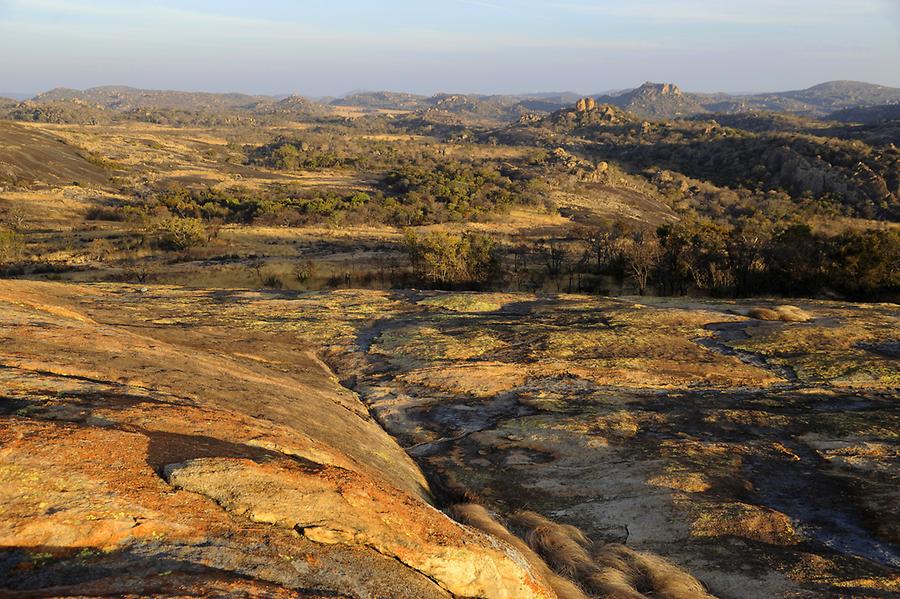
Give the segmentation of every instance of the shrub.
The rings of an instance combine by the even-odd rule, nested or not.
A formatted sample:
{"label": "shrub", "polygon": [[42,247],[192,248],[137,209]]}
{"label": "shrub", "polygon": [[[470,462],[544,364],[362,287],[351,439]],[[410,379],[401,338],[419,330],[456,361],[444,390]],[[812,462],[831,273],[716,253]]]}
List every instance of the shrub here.
{"label": "shrub", "polygon": [[150,231],[156,245],[162,249],[180,251],[204,245],[207,241],[206,230],[201,220],[194,218],[185,218],[171,217],[158,220],[151,226]]}
{"label": "shrub", "polygon": [[311,280],[315,277],[317,270],[317,265],[311,260],[307,260],[296,265],[294,270],[297,280],[301,283],[305,283]]}
{"label": "shrub", "polygon": [[10,229],[0,227],[0,264],[2,264],[14,261],[20,257],[24,249],[24,240],[22,235]]}
{"label": "shrub", "polygon": [[285,286],[282,280],[277,274],[269,274],[263,278],[263,286],[267,288],[274,289],[281,289]]}
{"label": "shrub", "polygon": [[87,210],[85,216],[86,220],[93,221],[113,221],[118,222],[126,220],[126,212],[121,208],[106,206],[93,206]]}
{"label": "shrub", "polygon": [[414,271],[422,279],[440,286],[446,286],[470,283],[487,283],[497,271],[498,261],[495,251],[496,247],[494,240],[485,235],[473,233],[458,235],[436,232],[421,236],[411,232],[407,232],[404,245]]}

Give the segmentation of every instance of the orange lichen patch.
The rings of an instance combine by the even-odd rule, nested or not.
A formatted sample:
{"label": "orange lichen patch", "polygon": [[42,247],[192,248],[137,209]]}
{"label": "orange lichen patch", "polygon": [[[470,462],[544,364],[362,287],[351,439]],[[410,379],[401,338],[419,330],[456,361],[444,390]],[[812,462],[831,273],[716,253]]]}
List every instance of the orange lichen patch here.
{"label": "orange lichen patch", "polygon": [[238,412],[195,406],[184,406],[155,403],[143,403],[139,401],[116,405],[99,406],[91,411],[94,418],[114,422],[128,430],[138,430],[152,440],[146,459],[154,468],[190,458],[224,456],[257,456],[264,453],[278,453],[320,464],[325,464],[352,470],[366,471],[366,467],[303,433],[284,426],[247,416]]}
{"label": "orange lichen patch", "polygon": [[638,358],[583,360],[576,362],[547,362],[542,365],[542,372],[546,374],[572,374],[601,385],[641,388],[669,389],[691,387],[729,388],[751,386],[767,386],[781,380],[763,370],[743,363],[735,358],[725,357],[719,359],[691,360],[689,355],[675,358]]}
{"label": "orange lichen patch", "polygon": [[[44,590],[42,596],[80,596],[93,597],[112,596],[135,597],[228,597],[243,598],[264,597],[268,599],[298,599],[298,591],[275,584],[220,572],[186,573],[165,571],[157,574],[141,575],[119,575],[112,577],[105,577],[71,585],[53,587]],[[324,599],[335,596],[331,593],[322,593],[311,591],[302,591],[301,599]]]}
{"label": "orange lichen patch", "polygon": [[703,415],[704,422],[721,425],[751,426],[760,427],[779,427],[786,426],[790,421],[789,417],[760,410],[748,410],[722,409]]}
{"label": "orange lichen patch", "polygon": [[861,439],[855,440],[838,440],[824,439],[816,435],[806,435],[803,440],[814,448],[824,458],[835,466],[863,472],[875,472],[889,476],[894,473],[894,466],[900,459],[900,449],[894,444],[875,442]]}
{"label": "orange lichen patch", "polygon": [[0,284],[0,302],[17,308],[27,313],[37,312],[72,320],[89,323],[91,319],[80,311],[72,308],[66,300],[73,300],[87,290],[74,286],[59,290],[59,295],[46,293],[46,286],[40,283],[25,281],[16,281],[15,285],[4,286]]}
{"label": "orange lichen patch", "polygon": [[[544,582],[532,575],[511,549],[461,527],[428,504],[430,495],[423,474],[309,348],[296,343],[298,338],[255,331],[253,323],[219,329],[209,325],[216,318],[195,310],[191,327],[129,323],[180,318],[163,299],[146,302],[130,314],[118,308],[114,292],[92,289],[76,300],[62,291],[55,301],[85,304],[88,294],[101,294],[111,304],[85,320],[0,299],[0,380],[5,387],[0,425],[0,545],[13,552],[21,570],[56,567],[32,561],[27,552],[56,555],[85,569],[79,550],[95,551],[93,562],[116,560],[120,569],[128,570],[133,561],[145,575],[136,587],[154,595],[155,565],[171,558],[174,574],[183,577],[200,568],[214,568],[211,576],[197,576],[190,589],[243,572],[265,589],[268,582],[369,596],[382,595],[396,583],[398,598],[446,597],[448,588],[463,596],[510,597],[552,597]],[[22,291],[37,301],[42,293],[51,301],[60,285],[29,284]],[[197,475],[195,467],[228,465],[217,480]],[[18,284],[3,281],[0,288],[13,298]],[[116,594],[114,582],[101,586],[107,594]],[[284,513],[295,522],[285,527]]]}
{"label": "orange lichen patch", "polygon": [[740,502],[694,505],[693,507],[698,513],[691,526],[691,535],[701,537],[735,536],[774,545],[793,545],[799,543],[800,539],[789,518],[783,513],[767,508]]}
{"label": "orange lichen patch", "polygon": [[468,394],[478,397],[488,397],[511,390],[525,383],[527,370],[521,365],[492,362],[478,362],[465,364],[423,368],[402,374],[397,378],[407,383],[425,386],[456,394]]}
{"label": "orange lichen patch", "polygon": [[[713,488],[719,480],[728,481],[728,485],[735,488],[747,488],[748,483],[742,478],[743,455],[749,450],[736,444],[682,440],[666,440],[659,444],[659,455],[671,464],[662,478],[655,480],[661,483],[670,483],[658,485],[673,488],[684,486],[687,492],[695,492],[692,487],[699,489],[708,485]],[[693,480],[693,473],[702,472],[701,478]],[[665,478],[670,474],[674,475],[674,479]]]}
{"label": "orange lichen patch", "polygon": [[4,420],[0,433],[3,448],[0,452],[0,492],[3,508],[0,524],[0,546],[35,546],[112,548],[132,539],[164,537],[194,542],[203,536],[199,533],[221,521],[221,512],[213,504],[185,494],[171,495],[170,489],[146,462],[149,440],[140,434],[68,424],[36,422],[13,418]]}
{"label": "orange lichen patch", "polygon": [[654,309],[647,317],[656,326],[670,327],[677,329],[693,329],[702,330],[705,326],[713,323],[730,322],[738,322],[744,319],[737,315],[724,313],[716,310],[700,309],[687,310],[670,308]]}
{"label": "orange lichen patch", "polygon": [[391,556],[421,572],[457,596],[485,596],[502,587],[516,597],[547,597],[539,581],[519,566],[511,548],[494,546],[482,535],[460,527],[442,513],[405,494],[345,470],[331,467],[311,469],[292,461],[279,459],[262,463],[245,459],[204,458],[166,466],[165,475],[174,486],[207,496],[230,512],[245,516],[253,521],[273,524],[298,531],[317,543],[361,545],[374,548],[383,555]]}
{"label": "orange lichen patch", "polygon": [[816,554],[802,553],[799,558],[786,573],[791,579],[802,581],[814,580],[827,583],[834,581],[835,567],[834,563],[830,560]]}
{"label": "orange lichen patch", "polygon": [[506,343],[489,334],[477,330],[451,335],[447,334],[432,326],[409,326],[383,332],[372,348],[372,352],[386,355],[399,364],[412,366],[429,361],[446,360],[466,360],[485,356],[506,347]]}
{"label": "orange lichen patch", "polygon": [[802,458],[793,451],[780,442],[772,442],[772,449],[776,452],[786,457],[792,461],[801,461]]}
{"label": "orange lichen patch", "polygon": [[440,308],[451,311],[465,313],[476,313],[498,311],[506,304],[524,301],[533,301],[534,296],[494,293],[442,293],[431,296],[419,301],[419,305],[431,308]]}
{"label": "orange lichen patch", "polygon": [[[267,420],[299,430],[319,444],[340,447],[340,452],[406,489],[424,495],[427,484],[412,462],[368,415],[355,396],[343,389],[312,353],[295,348],[289,355],[294,367],[291,371],[250,360],[239,360],[205,345],[221,345],[227,338],[211,343],[192,332],[158,330],[160,338],[134,333],[124,328],[63,319],[50,315],[31,315],[31,324],[15,332],[15,344],[4,345],[7,352],[0,353],[0,363],[28,375],[50,378],[78,378],[153,394],[177,398],[179,404],[200,403],[208,407],[247,414],[267,413]],[[10,313],[0,301],[0,325],[7,324]],[[49,297],[59,286],[43,284],[37,286]],[[16,289],[17,283],[2,282],[0,288]],[[362,438],[369,448],[363,449]],[[40,321],[46,326],[33,326]]]}
{"label": "orange lichen patch", "polygon": [[709,490],[712,486],[708,479],[703,473],[678,470],[674,470],[654,477],[648,480],[648,484],[658,487],[671,489],[688,493],[701,493]]}
{"label": "orange lichen patch", "polygon": [[833,584],[837,587],[851,589],[871,589],[874,591],[881,591],[885,590],[893,592],[900,592],[900,574],[889,574],[882,577],[872,577],[835,581]]}
{"label": "orange lichen patch", "polygon": [[579,418],[564,421],[564,426],[568,430],[602,436],[607,438],[624,439],[631,439],[640,431],[642,422],[656,420],[656,415],[650,413],[619,410],[613,412],[596,416],[591,418]]}
{"label": "orange lichen patch", "polygon": [[770,363],[791,367],[800,380],[811,385],[827,384],[847,387],[892,389],[900,385],[900,371],[897,367],[895,358],[881,354],[879,348],[896,341],[896,332],[900,319],[896,310],[881,312],[877,309],[869,309],[864,317],[847,313],[821,321],[786,325],[769,323],[759,323],[747,329],[749,338],[730,343],[733,347],[763,355]]}

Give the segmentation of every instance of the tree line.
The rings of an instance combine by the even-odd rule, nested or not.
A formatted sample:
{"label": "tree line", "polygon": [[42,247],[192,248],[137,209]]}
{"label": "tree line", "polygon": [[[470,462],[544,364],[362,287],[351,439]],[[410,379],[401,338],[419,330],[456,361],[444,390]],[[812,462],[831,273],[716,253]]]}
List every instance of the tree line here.
{"label": "tree line", "polygon": [[617,224],[606,227],[577,228],[567,237],[506,244],[487,234],[407,233],[403,246],[411,268],[422,283],[441,288],[514,288],[537,289],[555,286],[558,291],[609,292],[608,280],[619,281],[624,288],[640,294],[681,295],[692,293],[724,297],[744,297],[760,295],[812,296],[833,294],[856,299],[896,298],[900,292],[900,229],[849,230],[836,234],[816,232],[802,222],[766,227],[748,220],[733,226],[702,219],[692,219],[651,230]]}

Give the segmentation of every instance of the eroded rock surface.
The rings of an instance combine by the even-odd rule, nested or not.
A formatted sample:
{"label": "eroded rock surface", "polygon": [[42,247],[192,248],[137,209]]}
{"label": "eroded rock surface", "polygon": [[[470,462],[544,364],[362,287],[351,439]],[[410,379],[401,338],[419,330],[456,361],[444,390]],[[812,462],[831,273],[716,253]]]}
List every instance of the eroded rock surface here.
{"label": "eroded rock surface", "polygon": [[[222,313],[206,318],[190,296],[152,299],[133,288],[4,282],[0,284],[0,403],[0,589],[28,596],[101,594],[178,595],[404,597],[551,597],[555,595],[510,546],[460,525],[431,505],[428,485],[416,465],[378,425],[297,336],[266,334],[248,326],[225,327]],[[245,318],[253,317],[252,299],[209,298],[246,311]],[[193,321],[187,328],[172,320],[172,310]],[[124,306],[136,300],[135,312]]]}
{"label": "eroded rock surface", "polygon": [[[63,587],[58,594],[111,592],[137,584],[144,594],[334,592],[349,596],[444,597],[491,586],[518,597],[541,572],[518,561],[510,545],[459,527],[427,502],[431,488],[440,504],[478,502],[503,522],[529,511],[577,529],[619,561],[652,551],[694,574],[711,594],[723,598],[885,597],[900,591],[898,539],[898,410],[897,305],[802,302],[795,307],[805,318],[758,319],[779,304],[487,294],[344,291],[302,294],[102,285],[78,286],[2,283],[3,384],[0,539],[7,584],[18,590]],[[367,410],[327,371],[317,354],[365,401]],[[466,565],[473,552],[497,566]],[[378,423],[408,450],[403,453]]]}

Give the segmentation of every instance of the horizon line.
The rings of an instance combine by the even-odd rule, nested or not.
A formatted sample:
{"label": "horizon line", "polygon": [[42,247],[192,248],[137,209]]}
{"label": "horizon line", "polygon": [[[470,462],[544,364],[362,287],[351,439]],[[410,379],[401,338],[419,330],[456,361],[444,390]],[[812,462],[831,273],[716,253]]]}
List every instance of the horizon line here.
{"label": "horizon line", "polygon": [[111,88],[125,88],[143,91],[183,93],[197,93],[217,95],[228,95],[232,94],[273,98],[297,96],[312,100],[329,98],[340,99],[359,94],[391,93],[412,95],[427,98],[441,95],[520,96],[544,94],[557,95],[571,94],[582,97],[595,97],[629,92],[647,84],[661,85],[666,84],[675,85],[685,93],[694,94],[724,94],[732,96],[745,96],[802,91],[826,84],[843,82],[863,84],[896,89],[900,87],[860,80],[846,79],[835,79],[820,82],[806,87],[794,87],[790,89],[780,89],[748,91],[701,90],[686,89],[671,81],[655,81],[647,80],[640,84],[628,87],[611,88],[597,92],[585,93],[571,89],[563,90],[542,90],[510,92],[462,91],[445,91],[439,90],[429,94],[397,89],[355,89],[339,94],[305,94],[301,92],[258,92],[243,90],[216,91],[209,89],[195,89],[171,87],[147,87],[118,83],[95,85],[84,87],[57,86],[41,91],[26,91],[0,90],[0,96],[25,101],[34,99],[41,95],[58,90],[68,90],[80,92]]}

